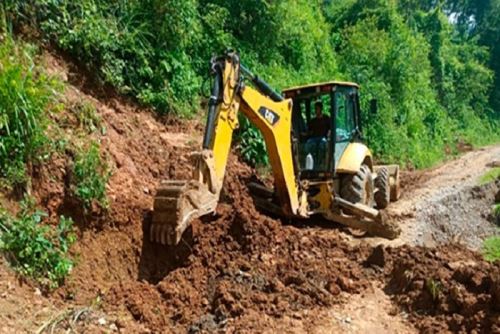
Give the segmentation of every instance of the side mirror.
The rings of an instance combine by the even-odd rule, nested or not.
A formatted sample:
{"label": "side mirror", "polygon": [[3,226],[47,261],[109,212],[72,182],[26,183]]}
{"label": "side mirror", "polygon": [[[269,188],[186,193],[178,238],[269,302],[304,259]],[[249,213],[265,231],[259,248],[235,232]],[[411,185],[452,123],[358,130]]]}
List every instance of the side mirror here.
{"label": "side mirror", "polygon": [[378,114],[377,113],[378,109],[377,100],[378,99],[371,99],[370,102],[370,111],[372,115]]}

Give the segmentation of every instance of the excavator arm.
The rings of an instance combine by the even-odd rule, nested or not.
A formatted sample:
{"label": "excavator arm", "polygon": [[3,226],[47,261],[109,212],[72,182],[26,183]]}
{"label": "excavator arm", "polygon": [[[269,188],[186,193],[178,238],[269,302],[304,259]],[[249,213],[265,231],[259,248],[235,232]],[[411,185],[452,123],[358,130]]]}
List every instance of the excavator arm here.
{"label": "excavator arm", "polygon": [[[194,165],[192,179],[187,181],[168,180],[161,183],[154,200],[153,223],[150,230],[151,241],[172,245],[178,244],[183,233],[194,219],[215,211],[220,195],[224,178],[234,130],[238,127],[238,115],[240,111],[260,130],[264,138],[275,182],[275,187],[284,215],[291,216],[307,216],[307,202],[305,194],[299,194],[293,159],[291,137],[291,118],[292,100],[285,99],[275,92],[264,82],[241,65],[237,53],[231,52],[223,56],[212,59],[212,71],[214,75],[214,82],[210,99],[202,150],[192,155],[192,160]],[[243,77],[249,79],[256,88],[244,84]]]}

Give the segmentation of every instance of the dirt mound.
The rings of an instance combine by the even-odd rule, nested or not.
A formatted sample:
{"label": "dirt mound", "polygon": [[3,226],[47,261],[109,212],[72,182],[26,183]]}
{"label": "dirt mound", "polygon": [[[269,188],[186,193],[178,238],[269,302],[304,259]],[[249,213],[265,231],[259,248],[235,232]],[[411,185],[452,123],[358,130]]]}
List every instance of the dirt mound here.
{"label": "dirt mound", "polygon": [[[170,272],[160,280],[158,272],[150,271],[149,281],[156,284],[145,285],[139,282],[130,282],[126,291],[120,287],[112,289],[108,303],[110,307],[124,304],[137,320],[142,321],[149,329],[158,330],[168,324],[172,328],[189,329],[193,331],[238,328],[248,328],[249,319],[265,315],[278,318],[291,313],[337,303],[341,292],[358,293],[369,286],[369,273],[359,258],[360,251],[356,252],[339,238],[321,238],[306,230],[290,226],[284,226],[279,222],[262,215],[255,209],[244,182],[252,175],[252,170],[239,162],[233,154],[230,159],[223,203],[219,206],[215,217],[194,222],[194,239],[190,240],[190,253],[181,267]],[[136,303],[130,304],[130,300],[141,300],[141,295],[161,296],[161,302],[154,296],[155,303],[144,304]],[[151,317],[151,305],[158,309],[159,316]],[[166,252],[168,247],[153,245],[160,252]],[[150,290],[146,295],[144,289]]]}
{"label": "dirt mound", "polygon": [[476,254],[460,246],[451,245],[430,249],[419,247],[405,247],[386,250],[386,256],[391,259],[391,264],[386,267],[387,281],[386,292],[393,295],[393,300],[409,313],[410,319],[420,331],[427,333],[434,333],[447,331],[458,332],[495,333],[500,331],[500,265],[485,262]]}

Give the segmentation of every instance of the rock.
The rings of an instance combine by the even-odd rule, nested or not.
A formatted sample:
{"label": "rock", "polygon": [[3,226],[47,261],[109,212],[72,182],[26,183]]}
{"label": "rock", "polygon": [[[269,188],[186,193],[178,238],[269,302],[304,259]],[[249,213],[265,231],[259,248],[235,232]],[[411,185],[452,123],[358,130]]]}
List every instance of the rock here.
{"label": "rock", "polygon": [[353,290],[353,281],[350,279],[342,276],[337,278],[337,283],[343,291],[349,292]]}
{"label": "rock", "polygon": [[500,160],[496,160],[492,161],[486,164],[486,167],[495,168],[496,168],[500,167]]}
{"label": "rock", "polygon": [[478,265],[477,262],[473,261],[474,260],[462,261],[463,260],[459,261],[451,262],[447,263],[448,268],[449,268],[452,270],[456,270],[462,267],[475,267]]}
{"label": "rock", "polygon": [[270,284],[270,290],[273,292],[281,292],[285,289],[285,285],[278,279],[274,279]]}
{"label": "rock", "polygon": [[99,318],[97,322],[98,322],[99,325],[104,326],[108,323],[107,322],[105,318]]}
{"label": "rock", "polygon": [[385,266],[385,256],[384,249],[382,245],[379,245],[373,249],[371,254],[368,257],[365,262],[365,264],[371,265],[375,265],[381,267]]}
{"label": "rock", "polygon": [[340,294],[341,290],[338,285],[334,282],[329,282],[326,286],[327,291],[329,291],[332,295],[336,296]]}

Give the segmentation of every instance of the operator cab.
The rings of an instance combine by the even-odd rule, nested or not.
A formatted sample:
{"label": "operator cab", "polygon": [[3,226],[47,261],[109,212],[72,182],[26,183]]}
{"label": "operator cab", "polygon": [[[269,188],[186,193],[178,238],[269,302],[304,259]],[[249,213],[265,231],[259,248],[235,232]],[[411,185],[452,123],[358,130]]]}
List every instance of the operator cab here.
{"label": "operator cab", "polygon": [[335,176],[335,168],[348,144],[353,141],[361,141],[361,126],[358,90],[359,86],[354,83],[334,81],[291,88],[283,90],[284,97],[293,99],[292,120],[292,138],[294,154],[299,177],[303,179],[327,179]]}

